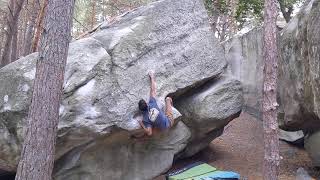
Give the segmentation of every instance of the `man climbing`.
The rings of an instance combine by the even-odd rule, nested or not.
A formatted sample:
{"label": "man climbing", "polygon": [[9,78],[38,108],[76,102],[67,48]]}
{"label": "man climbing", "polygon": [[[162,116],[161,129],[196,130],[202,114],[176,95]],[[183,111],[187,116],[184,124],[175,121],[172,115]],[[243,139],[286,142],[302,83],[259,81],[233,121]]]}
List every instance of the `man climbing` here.
{"label": "man climbing", "polygon": [[165,100],[166,107],[165,108],[165,114],[158,106],[155,98],[156,96],[156,87],[154,73],[150,70],[149,75],[151,84],[150,91],[150,97],[148,105],[145,100],[141,99],[138,104],[139,104],[139,108],[143,115],[143,120],[138,122],[144,130],[147,135],[150,136],[153,134],[153,130],[158,130],[163,131],[172,127],[174,123],[174,121],[172,111],[172,98],[168,97]]}

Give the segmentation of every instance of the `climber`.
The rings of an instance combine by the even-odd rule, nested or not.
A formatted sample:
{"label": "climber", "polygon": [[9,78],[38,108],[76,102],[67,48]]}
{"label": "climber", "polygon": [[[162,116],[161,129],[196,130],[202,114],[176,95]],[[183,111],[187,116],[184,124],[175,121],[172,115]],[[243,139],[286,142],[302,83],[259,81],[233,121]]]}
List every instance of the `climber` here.
{"label": "climber", "polygon": [[147,104],[145,100],[141,99],[138,104],[139,106],[139,110],[142,112],[143,116],[143,120],[139,121],[138,121],[141,126],[144,130],[146,135],[150,136],[153,134],[153,130],[158,131],[158,130],[162,131],[166,130],[170,128],[174,125],[174,120],[172,112],[172,98],[168,97],[165,100],[166,107],[165,108],[165,114],[158,106],[155,98],[156,96],[156,88],[155,79],[153,71],[150,71],[149,74],[150,82],[151,82],[149,103]]}

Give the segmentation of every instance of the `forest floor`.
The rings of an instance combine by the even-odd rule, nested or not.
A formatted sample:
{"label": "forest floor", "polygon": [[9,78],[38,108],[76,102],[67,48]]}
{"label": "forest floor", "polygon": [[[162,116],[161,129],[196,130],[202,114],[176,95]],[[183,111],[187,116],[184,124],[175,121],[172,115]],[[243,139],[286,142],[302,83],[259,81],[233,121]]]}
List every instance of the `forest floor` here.
{"label": "forest floor", "polygon": [[[169,172],[183,167],[194,162],[200,161],[205,162],[219,169],[224,170],[237,172],[241,175],[241,179],[248,180],[258,180],[262,179],[262,168],[264,152],[263,149],[263,134],[262,123],[261,121],[246,113],[242,113],[240,117],[234,120],[226,126],[224,134],[213,141],[208,147],[192,157],[174,162],[173,166],[169,171]],[[296,180],[296,176],[298,168],[302,168],[308,172],[315,180],[320,180],[320,171],[316,171],[312,166],[311,161],[307,153],[303,148],[298,148],[280,140],[280,154],[282,158],[280,166],[280,173],[279,180]],[[161,180],[166,179],[164,175],[153,180]]]}

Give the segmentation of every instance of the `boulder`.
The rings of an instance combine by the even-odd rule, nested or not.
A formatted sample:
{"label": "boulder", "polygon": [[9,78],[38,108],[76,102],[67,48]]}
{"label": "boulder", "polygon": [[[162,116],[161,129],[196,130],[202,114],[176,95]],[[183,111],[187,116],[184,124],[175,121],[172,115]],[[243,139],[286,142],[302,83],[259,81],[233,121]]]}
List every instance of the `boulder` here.
{"label": "boulder", "polygon": [[299,167],[296,172],[296,178],[294,179],[299,180],[314,180],[308,173],[304,168],[300,167]]}
{"label": "boulder", "polygon": [[299,130],[310,131],[320,129],[320,81],[320,46],[319,42],[320,38],[320,7],[319,0],[312,0],[307,2],[298,15],[291,20],[288,25],[283,31],[280,40],[281,58],[279,68],[279,80],[280,84],[279,88],[281,105],[284,113],[284,118],[281,118],[280,125],[283,129],[294,131]]}
{"label": "boulder", "polygon": [[303,130],[307,135],[305,138],[305,147],[315,166],[320,166],[319,146],[320,142],[319,133],[313,133],[320,131],[320,60],[320,19],[320,0],[311,0],[306,2],[306,4],[301,10],[299,14],[289,22],[288,26],[283,31],[280,39],[281,59],[279,68],[280,96],[280,103],[282,107],[282,118],[280,118],[280,127],[286,130],[294,131],[297,130]]}
{"label": "boulder", "polygon": [[[303,129],[316,128],[317,130],[320,126],[313,126],[319,123],[318,119],[319,115],[318,98],[312,98],[317,96],[319,92],[317,88],[319,84],[318,79],[319,63],[318,59],[319,55],[319,43],[317,43],[319,39],[318,31],[319,23],[318,19],[319,15],[318,0],[309,0],[298,15],[292,19],[290,23],[280,32],[279,43],[280,57],[278,86],[279,92],[279,100],[281,104],[281,111],[279,115],[280,119],[280,127],[287,130],[296,131]],[[243,111],[247,112],[257,117],[261,115],[260,109],[262,100],[263,74],[262,37],[262,33],[261,28],[257,27],[244,34],[237,35],[222,44],[224,48],[230,70],[235,78],[239,79],[243,85],[244,99],[244,106]],[[303,128],[300,126],[307,126],[309,127]]]}
{"label": "boulder", "polygon": [[240,115],[241,104],[237,103],[243,101],[243,96],[239,93],[242,89],[241,83],[228,76],[222,76],[219,80],[215,79],[208,82],[194,93],[189,93],[182,96],[177,99],[175,105],[184,116],[183,121],[190,129],[192,133],[192,137],[188,145],[183,152],[183,157],[192,155],[204,148],[214,139],[223,133],[223,127],[227,125],[232,120]]}
{"label": "boulder", "polygon": [[305,148],[307,151],[309,155],[313,161],[313,165],[317,167],[320,167],[320,131],[313,133],[305,137]]}
{"label": "boulder", "polygon": [[[223,132],[224,126],[241,112],[242,102],[242,90],[240,82],[227,73],[227,65],[222,48],[210,29],[205,8],[201,0],[161,0],[139,8],[116,18],[112,23],[105,23],[101,25],[98,31],[82,39],[75,41],[70,44],[63,89],[63,99],[59,108],[60,120],[58,128],[54,174],[54,180],[84,180],[109,179],[134,180],[151,179],[169,169],[175,157],[184,157],[192,155],[200,150]],[[18,162],[24,135],[23,131],[31,98],[37,52],[23,58],[0,69],[0,170],[14,172]],[[173,97],[176,109],[174,114],[177,121],[176,125],[168,131],[142,141],[135,141],[131,137],[138,134],[142,131],[137,122],[141,117],[137,103],[141,98],[148,99],[149,93],[149,80],[147,73],[150,69],[154,70],[157,82],[158,104],[163,107],[165,97],[169,95]]]}
{"label": "boulder", "polygon": [[298,131],[285,131],[281,129],[279,129],[278,134],[279,135],[279,139],[289,143],[297,146],[302,147],[304,146],[304,134],[302,130]]}
{"label": "boulder", "polygon": [[[297,15],[288,24],[279,34],[279,52],[280,56],[279,63],[278,88],[278,103],[280,104],[278,116],[279,124],[280,128],[286,131],[300,131],[299,136],[294,138],[299,142],[302,142],[302,137],[301,130],[305,135],[312,134],[320,130],[320,60],[320,0],[308,0]],[[240,80],[243,86],[244,96],[244,108],[243,110],[261,119],[261,113],[260,109],[262,100],[263,74],[262,37],[262,32],[260,28],[255,28],[244,35],[238,35],[223,43],[230,70],[234,77]],[[318,150],[315,141],[320,141],[314,139],[309,141],[307,150],[314,162],[319,162],[319,157],[312,155]],[[292,137],[288,139],[288,135],[292,136],[293,134],[287,132],[281,131],[281,139],[285,139],[292,141]],[[306,142],[307,140],[315,135],[311,135],[304,138]]]}
{"label": "boulder", "polygon": [[241,81],[243,88],[243,92],[244,102],[243,111],[248,113],[261,120],[261,112],[262,98],[263,76],[263,65],[262,44],[263,40],[261,28],[254,28],[248,32],[244,34],[237,35],[227,41],[223,42],[222,44],[224,48],[228,64],[229,64],[228,68],[235,78]]}

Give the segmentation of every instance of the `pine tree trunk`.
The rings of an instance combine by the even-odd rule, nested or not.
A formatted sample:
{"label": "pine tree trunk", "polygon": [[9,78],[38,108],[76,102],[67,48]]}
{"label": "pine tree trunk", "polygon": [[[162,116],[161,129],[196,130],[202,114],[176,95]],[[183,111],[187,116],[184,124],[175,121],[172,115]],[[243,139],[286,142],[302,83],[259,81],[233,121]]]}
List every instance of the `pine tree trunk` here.
{"label": "pine tree trunk", "polygon": [[263,100],[263,117],[264,139],[264,165],[263,163],[264,179],[267,180],[277,180],[279,171],[279,165],[280,161],[279,150],[278,129],[277,116],[277,112],[276,110],[278,105],[276,100],[277,78],[278,59],[277,38],[277,30],[276,25],[277,11],[276,0],[265,0],[264,19],[264,29],[263,27],[264,41],[263,53],[264,59],[264,77]]}
{"label": "pine tree trunk", "polygon": [[285,0],[278,0],[280,7],[281,13],[282,11],[283,16],[287,23],[289,23],[289,22],[291,19],[291,15],[293,11],[293,5],[292,5],[288,7],[285,6]]}
{"label": "pine tree trunk", "polygon": [[210,18],[210,24],[211,28],[214,33],[215,34],[217,30],[217,25],[219,16],[219,12],[218,7],[219,0],[216,1],[214,0],[212,2],[212,16]]}
{"label": "pine tree trunk", "polygon": [[74,4],[74,0],[56,0],[48,2],[48,12],[45,19],[45,29],[42,37],[39,55],[36,68],[36,73],[32,98],[32,102],[28,114],[28,122],[24,141],[16,176],[16,180],[51,180],[54,161],[55,146],[57,129],[59,114],[59,106],[62,93],[62,88],[69,44],[71,37],[72,20]]}
{"label": "pine tree trunk", "polygon": [[[1,67],[1,63],[2,65],[1,61],[2,59],[1,60],[3,50],[4,42],[3,44],[5,37],[4,39],[5,34],[5,31],[3,26],[1,27],[0,28],[0,69]],[[6,21],[6,19],[4,15],[1,19],[2,21],[0,23],[2,24],[0,25],[4,25]]]}
{"label": "pine tree trunk", "polygon": [[96,15],[96,2],[97,1],[93,0],[90,2],[92,3],[92,7],[91,20],[91,29],[93,29],[96,22],[96,17],[95,19]]}
{"label": "pine tree trunk", "polygon": [[21,20],[21,25],[22,23],[21,27],[18,32],[18,43],[17,54],[18,58],[20,58],[23,52],[23,50],[25,43],[26,33],[28,22],[28,13],[26,9],[27,9],[27,5],[25,2],[25,4],[22,11],[23,11],[23,15],[22,17],[24,18],[20,18]]}
{"label": "pine tree trunk", "polygon": [[29,15],[30,19],[28,25],[25,36],[25,41],[23,49],[23,56],[25,56],[31,53],[32,40],[34,36],[34,29],[38,15],[39,15],[40,7],[39,0],[33,0],[31,3],[31,10]]}
{"label": "pine tree trunk", "polygon": [[14,8],[14,14],[13,19],[12,32],[13,30],[12,36],[14,37],[12,37],[11,54],[10,62],[12,62],[16,60],[17,58],[17,47],[18,35],[18,31],[19,19],[20,15],[24,2],[24,0],[18,0],[20,1],[16,1]]}
{"label": "pine tree trunk", "polygon": [[[13,29],[11,47],[11,55],[10,62],[12,62],[16,60],[17,58],[17,49],[18,33],[18,29],[16,28],[17,29]],[[18,22],[14,22],[16,23],[15,26],[18,26]]]}
{"label": "pine tree trunk", "polygon": [[19,17],[24,1],[25,0],[21,0],[13,1],[15,0],[10,0],[8,13],[7,22],[7,37],[4,50],[4,53],[3,53],[0,67],[4,66],[10,63],[12,58],[15,58],[16,56],[16,51],[17,37],[18,27]]}
{"label": "pine tree trunk", "polygon": [[107,11],[107,9],[106,0],[102,0],[102,7],[103,5],[102,11],[103,21],[106,21]]}
{"label": "pine tree trunk", "polygon": [[221,25],[219,26],[221,26],[220,37],[220,42],[224,41],[226,39],[227,23],[228,23],[227,20],[227,15],[221,15],[220,21]]}
{"label": "pine tree trunk", "polygon": [[2,54],[0,68],[10,63],[11,45],[12,45],[13,23],[13,19],[14,1],[12,0],[10,0],[8,7],[8,11],[6,17],[6,40],[4,45],[4,49]]}
{"label": "pine tree trunk", "polygon": [[[3,45],[2,41],[3,43],[3,36],[0,36],[0,58],[2,54]],[[1,58],[0,61],[0,66],[2,63],[1,62]],[[0,33],[2,33],[1,30]],[[0,67],[1,69],[1,65]]]}
{"label": "pine tree trunk", "polygon": [[230,20],[230,28],[229,26],[230,31],[229,29],[230,33],[229,36],[233,36],[235,33],[236,35],[236,33],[238,29],[236,19],[235,20],[238,3],[238,0],[231,0],[230,3],[230,9],[231,13]]}
{"label": "pine tree trunk", "polygon": [[46,7],[47,9],[48,0],[44,0],[44,2],[39,15],[37,22],[37,27],[35,36],[33,41],[32,48],[32,52],[36,52],[38,48],[38,44],[43,30],[43,20],[45,15]]}

